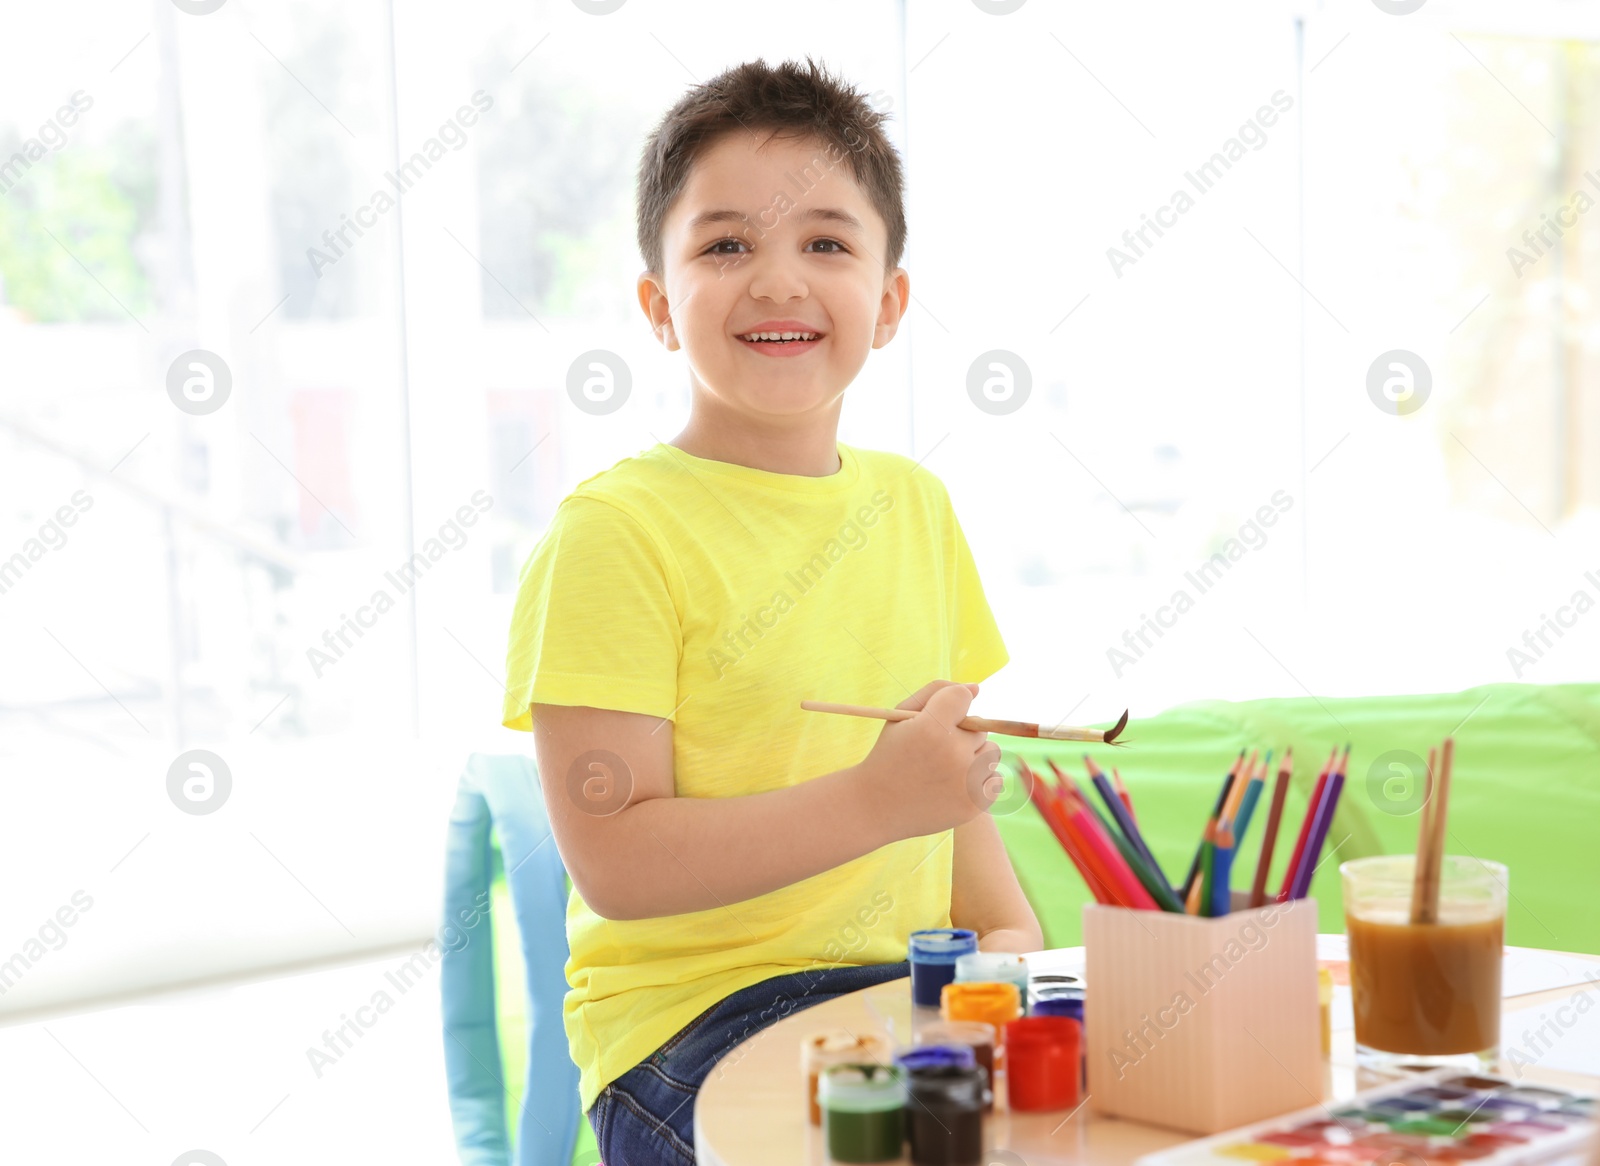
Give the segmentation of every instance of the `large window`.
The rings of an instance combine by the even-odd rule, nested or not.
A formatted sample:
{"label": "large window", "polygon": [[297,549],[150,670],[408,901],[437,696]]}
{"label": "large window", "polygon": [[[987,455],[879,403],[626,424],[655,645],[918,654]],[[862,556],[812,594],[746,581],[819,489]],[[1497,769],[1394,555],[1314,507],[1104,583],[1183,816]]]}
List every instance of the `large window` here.
{"label": "large window", "polygon": [[[1397,17],[1371,3],[1112,6],[839,0],[804,7],[726,4],[421,3],[119,5],[19,8],[0,88],[0,636],[0,749],[10,801],[0,827],[1,918],[19,935],[84,885],[106,908],[55,964],[0,997],[0,1011],[416,940],[431,927],[442,816],[466,750],[531,748],[497,727],[505,636],[518,571],[561,497],[581,480],[679,430],[690,404],[683,360],[658,348],[634,302],[633,174],[642,137],[682,88],[743,59],[816,55],[888,107],[909,172],[911,316],[848,394],[841,439],[918,458],[949,485],[1013,656],[983,697],[994,715],[1090,721],[1204,697],[1450,690],[1488,681],[1592,678],[1600,615],[1569,619],[1577,591],[1600,599],[1600,397],[1594,386],[1600,136],[1596,5],[1519,6],[1514,17],[1439,1]],[[621,409],[595,417],[567,397],[569,368],[597,348],[626,364],[631,392]],[[218,784],[183,759],[202,748],[227,766],[226,813],[180,813],[168,780]]]}

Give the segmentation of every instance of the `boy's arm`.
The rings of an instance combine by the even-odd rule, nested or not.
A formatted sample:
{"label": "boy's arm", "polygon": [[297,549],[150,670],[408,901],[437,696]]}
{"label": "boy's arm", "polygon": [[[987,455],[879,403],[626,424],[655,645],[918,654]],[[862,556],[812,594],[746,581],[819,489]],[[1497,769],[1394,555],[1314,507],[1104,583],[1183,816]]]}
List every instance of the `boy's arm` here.
{"label": "boy's arm", "polygon": [[[958,728],[978,687],[935,679],[897,705],[918,715],[884,725],[868,755],[859,763],[780,789],[742,796],[706,798],[676,796],[672,722],[661,717],[583,706],[531,704],[540,785],[558,851],[579,895],[596,914],[615,920],[643,919],[729,907],[838,867],[897,840],[943,833],[981,814],[1000,792],[999,749],[983,732]],[[972,789],[974,777],[987,772],[981,798]]]}
{"label": "boy's arm", "polygon": [[977,931],[980,950],[1025,954],[1043,949],[1042,931],[1033,910],[1020,887],[991,814],[983,813],[953,830],[954,850],[952,865],[951,921],[954,926]]}
{"label": "boy's arm", "polygon": [[604,918],[622,920],[650,918],[730,906],[824,872],[894,841],[881,814],[874,812],[854,766],[788,788],[729,798],[687,798],[674,795],[672,721],[651,716],[587,706],[532,705],[540,783],[558,850],[575,887],[587,906]]}

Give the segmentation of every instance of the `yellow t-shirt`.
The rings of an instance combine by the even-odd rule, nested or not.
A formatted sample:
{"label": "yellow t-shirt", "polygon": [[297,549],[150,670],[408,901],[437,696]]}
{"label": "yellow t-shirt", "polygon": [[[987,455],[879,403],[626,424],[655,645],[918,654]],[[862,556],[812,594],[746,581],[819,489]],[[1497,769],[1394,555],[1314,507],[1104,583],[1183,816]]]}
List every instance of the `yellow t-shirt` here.
{"label": "yellow t-shirt", "polygon": [[[583,481],[562,503],[522,570],[509,636],[503,725],[531,731],[530,704],[581,705],[640,713],[672,720],[675,791],[679,797],[733,797],[786,787],[859,763],[875,742],[884,722],[800,710],[802,698],[893,707],[932,679],[982,682],[1009,660],[943,482],[902,455],[837,444],[842,468],[828,477],[789,475],[699,458],[662,443]],[[611,921],[589,910],[574,887],[565,917],[570,947],[564,1017],[585,1111],[608,1083],[635,1066],[708,1008],[743,987],[793,972],[902,961],[914,929],[950,926],[951,832],[901,841],[785,888],[722,908],[652,919]]]}

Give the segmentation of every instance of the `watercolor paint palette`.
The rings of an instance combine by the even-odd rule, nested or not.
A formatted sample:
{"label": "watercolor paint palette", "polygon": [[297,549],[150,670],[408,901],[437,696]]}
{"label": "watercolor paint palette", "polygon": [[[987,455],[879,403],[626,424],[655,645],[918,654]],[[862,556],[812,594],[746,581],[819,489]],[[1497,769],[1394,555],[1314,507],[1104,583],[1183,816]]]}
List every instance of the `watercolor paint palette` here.
{"label": "watercolor paint palette", "polygon": [[1443,1068],[1362,1092],[1345,1102],[1309,1108],[1139,1158],[1135,1166],[1245,1166],[1251,1162],[1287,1166],[1449,1166],[1470,1162],[1474,1166],[1510,1166],[1564,1159],[1583,1163],[1600,1131],[1600,1112],[1594,1095]]}

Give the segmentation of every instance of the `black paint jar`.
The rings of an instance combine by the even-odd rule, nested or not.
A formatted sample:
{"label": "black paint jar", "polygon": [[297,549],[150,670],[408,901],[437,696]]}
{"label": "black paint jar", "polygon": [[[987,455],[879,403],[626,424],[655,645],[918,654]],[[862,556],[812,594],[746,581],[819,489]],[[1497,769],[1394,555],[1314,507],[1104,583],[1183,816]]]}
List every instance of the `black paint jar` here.
{"label": "black paint jar", "polygon": [[906,1112],[911,1162],[917,1166],[981,1166],[983,1159],[983,1112],[988,1099],[985,1072],[979,1067],[953,1064],[914,1070],[906,1076],[908,1098]]}

